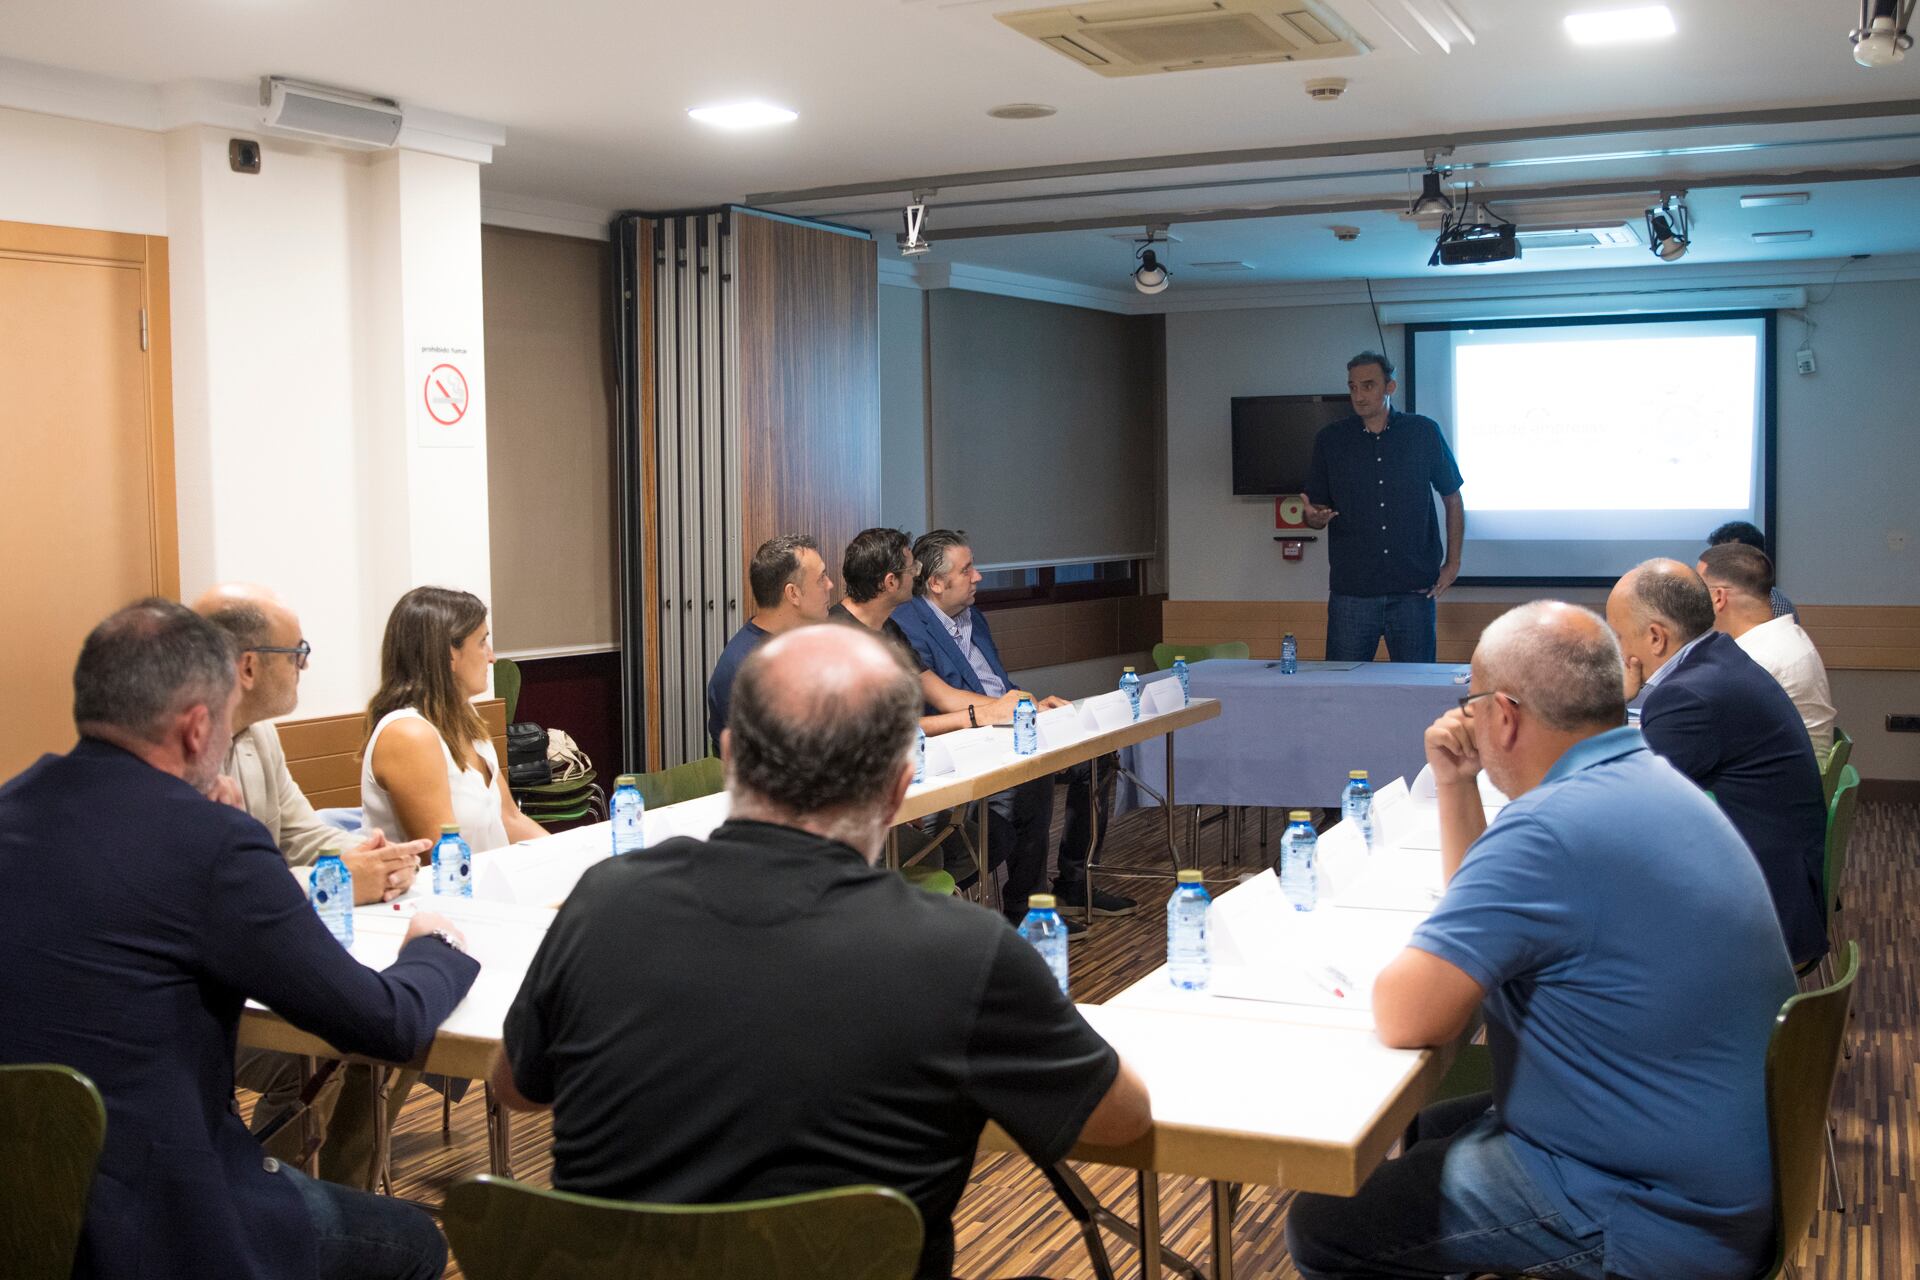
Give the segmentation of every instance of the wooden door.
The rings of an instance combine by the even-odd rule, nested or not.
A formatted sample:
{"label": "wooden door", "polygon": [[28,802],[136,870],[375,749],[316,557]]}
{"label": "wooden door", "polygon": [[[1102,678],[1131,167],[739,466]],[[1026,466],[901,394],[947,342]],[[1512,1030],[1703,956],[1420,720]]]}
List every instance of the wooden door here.
{"label": "wooden door", "polygon": [[146,595],[178,594],[169,381],[165,369],[165,286],[164,242],[156,238],[0,223],[0,566],[0,664],[6,695],[0,702],[0,779],[10,777],[46,751],[63,751],[72,745],[71,674],[81,641],[92,625],[121,604]]}

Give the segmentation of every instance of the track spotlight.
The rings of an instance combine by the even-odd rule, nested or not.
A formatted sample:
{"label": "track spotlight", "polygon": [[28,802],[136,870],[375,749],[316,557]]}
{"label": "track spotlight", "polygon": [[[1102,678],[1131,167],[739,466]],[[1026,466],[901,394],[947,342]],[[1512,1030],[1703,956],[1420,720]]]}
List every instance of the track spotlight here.
{"label": "track spotlight", "polygon": [[931,246],[924,236],[924,227],[927,197],[935,193],[931,191],[915,191],[910,202],[905,207],[903,215],[904,233],[900,241],[900,252],[903,257],[923,255],[930,251]]}
{"label": "track spotlight", "polygon": [[1907,30],[1913,16],[1914,0],[1862,0],[1860,26],[1850,33],[1856,63],[1864,67],[1873,68],[1888,66],[1902,61],[1914,42]]}
{"label": "track spotlight", "polygon": [[1146,238],[1139,242],[1136,251],[1137,266],[1131,274],[1134,286],[1141,293],[1151,295],[1161,293],[1168,287],[1171,277],[1170,271],[1161,261],[1152,246],[1163,243],[1157,238],[1168,230],[1165,226],[1149,226]]}
{"label": "track spotlight", "polygon": [[1444,217],[1451,214],[1453,207],[1452,199],[1442,188],[1443,173],[1430,167],[1423,176],[1421,194],[1413,201],[1409,211],[1412,215],[1439,214]]}
{"label": "track spotlight", "polygon": [[1661,202],[1646,211],[1646,224],[1650,251],[1664,261],[1677,261],[1686,254],[1690,246],[1690,222],[1687,208],[1678,196],[1666,196]]}

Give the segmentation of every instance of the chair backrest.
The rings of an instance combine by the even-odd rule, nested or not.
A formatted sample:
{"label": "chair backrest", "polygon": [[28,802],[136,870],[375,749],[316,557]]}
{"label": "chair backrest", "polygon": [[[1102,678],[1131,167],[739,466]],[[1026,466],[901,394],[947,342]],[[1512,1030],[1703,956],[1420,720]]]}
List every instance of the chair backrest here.
{"label": "chair backrest", "polygon": [[724,763],[716,756],[710,756],[662,771],[640,775],[638,787],[649,810],[714,794],[724,788]]}
{"label": "chair backrest", "polygon": [[1774,1276],[1780,1273],[1810,1229],[1823,1196],[1828,1112],[1859,961],[1858,942],[1847,942],[1839,979],[1829,987],[1792,996],[1781,1007],[1766,1054],[1766,1093],[1778,1236]]}
{"label": "chair backrest", "polygon": [[1849,763],[1853,740],[1837,723],[1833,729],[1833,740],[1822,766],[1822,780],[1827,800],[1831,802],[1836,791],[1842,769]]}
{"label": "chair backrest", "polygon": [[1824,890],[1829,925],[1837,907],[1847,859],[1847,849],[1857,806],[1860,777],[1854,766],[1846,765],[1841,768],[1839,780],[1830,804],[1824,859]]}
{"label": "chair backrest", "polygon": [[496,658],[493,665],[494,694],[504,702],[507,723],[515,722],[518,701],[522,685],[522,676],[516,661],[506,658]]}
{"label": "chair backrest", "polygon": [[446,1233],[464,1274],[474,1280],[698,1280],[722,1276],[754,1277],[758,1280],[911,1280],[923,1242],[920,1215],[911,1200],[894,1190],[877,1187],[851,1187],[739,1204],[685,1206],[628,1203],[535,1188],[506,1179],[483,1176],[457,1183],[447,1194],[443,1217]]}
{"label": "chair backrest", "polygon": [[106,1132],[106,1110],[97,1089],[86,1076],[67,1066],[41,1064],[0,1066],[0,1255],[6,1275],[17,1280],[65,1280],[72,1272],[92,1182]]}
{"label": "chair backrest", "polygon": [[1250,646],[1244,642],[1233,641],[1210,644],[1196,644],[1163,642],[1155,645],[1152,652],[1153,661],[1157,670],[1170,669],[1176,656],[1183,656],[1190,663],[1212,658],[1237,659],[1248,659],[1251,655]]}

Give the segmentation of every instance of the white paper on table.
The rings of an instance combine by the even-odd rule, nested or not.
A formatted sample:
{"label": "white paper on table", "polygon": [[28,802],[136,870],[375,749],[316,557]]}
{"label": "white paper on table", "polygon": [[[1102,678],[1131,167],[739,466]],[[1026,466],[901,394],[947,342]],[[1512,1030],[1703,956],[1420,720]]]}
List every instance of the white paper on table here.
{"label": "white paper on table", "polygon": [[562,838],[503,847],[474,855],[474,898],[487,902],[525,906],[553,906],[565,900],[581,876],[593,863],[611,856],[611,833],[609,824],[599,824],[561,834],[569,837],[592,831],[599,837],[589,849],[583,841],[571,840],[555,845]]}
{"label": "white paper on table", "polygon": [[1410,809],[1410,789],[1404,777],[1400,776],[1374,791],[1372,812],[1376,842],[1391,843],[1394,832]]}
{"label": "white paper on table", "polygon": [[1142,715],[1157,715],[1179,710],[1186,705],[1186,698],[1179,680],[1175,677],[1149,682],[1142,687]]}
{"label": "white paper on table", "polygon": [[730,809],[730,798],[725,790],[670,806],[647,810],[642,825],[648,847],[674,838],[685,837],[704,840],[727,819]]}
{"label": "white paper on table", "polygon": [[1330,892],[1323,877],[1322,892],[1341,907],[1377,911],[1431,913],[1445,893],[1439,851],[1377,846],[1375,852],[1349,863],[1337,890]]}
{"label": "white paper on table", "polygon": [[[1434,802],[1437,797],[1437,786],[1434,780],[1432,768],[1429,763],[1423,767],[1411,787],[1411,796],[1417,802]],[[1501,807],[1510,799],[1496,788],[1483,770],[1476,778],[1484,805],[1491,807]]]}
{"label": "white paper on table", "polygon": [[[1410,850],[1440,851],[1442,847],[1439,813],[1432,805],[1416,806],[1403,829],[1397,834],[1394,843],[1400,848]],[[1502,811],[1503,805],[1487,805],[1483,810],[1487,821],[1490,825]]]}
{"label": "white paper on table", "polygon": [[1050,751],[1072,744],[1088,735],[1082,725],[1079,711],[1070,705],[1051,709],[1039,714],[1035,720],[1040,751]]}
{"label": "white paper on table", "polygon": [[1134,721],[1131,700],[1125,692],[1114,692],[1090,697],[1080,704],[1081,726],[1089,733],[1108,732],[1130,726]]}
{"label": "white paper on table", "polygon": [[[1368,1009],[1371,989],[1380,971],[1402,951],[1422,916],[1418,913],[1345,909],[1328,903],[1324,896],[1315,912],[1298,912],[1285,900],[1271,871],[1266,871],[1217,899],[1209,915],[1209,935],[1216,966],[1209,993],[1223,998],[1253,999],[1333,1008]],[[1327,987],[1339,986],[1344,994],[1336,995]]]}
{"label": "white paper on table", "polygon": [[926,747],[925,773],[928,778],[944,776],[955,772],[956,766],[952,750],[948,744],[942,741],[943,736],[927,738]]}

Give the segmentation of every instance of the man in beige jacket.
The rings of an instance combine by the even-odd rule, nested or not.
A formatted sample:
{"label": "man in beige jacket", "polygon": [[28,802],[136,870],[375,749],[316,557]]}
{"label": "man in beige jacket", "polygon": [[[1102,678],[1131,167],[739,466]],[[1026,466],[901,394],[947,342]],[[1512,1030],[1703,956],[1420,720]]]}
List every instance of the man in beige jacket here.
{"label": "man in beige jacket", "polygon": [[[292,869],[311,865],[323,849],[338,849],[352,874],[356,904],[384,902],[409,888],[430,841],[391,843],[377,830],[363,840],[323,822],[291,776],[273,719],[290,714],[297,706],[299,678],[310,654],[297,616],[267,587],[234,583],[212,587],[195,602],[194,609],[235,638],[240,699],[233,714],[233,742],[211,796],[244,810],[264,825]],[[297,1102],[306,1076],[297,1056],[242,1047],[237,1054],[235,1081],[262,1094],[251,1120],[256,1133]],[[370,1120],[356,1103],[337,1138],[323,1156],[323,1171],[341,1181],[362,1185],[365,1160],[357,1154],[370,1139]],[[324,1141],[347,1073],[336,1069],[311,1104],[315,1130]],[[274,1155],[293,1161],[301,1157],[301,1126],[288,1123],[266,1144]]]}

